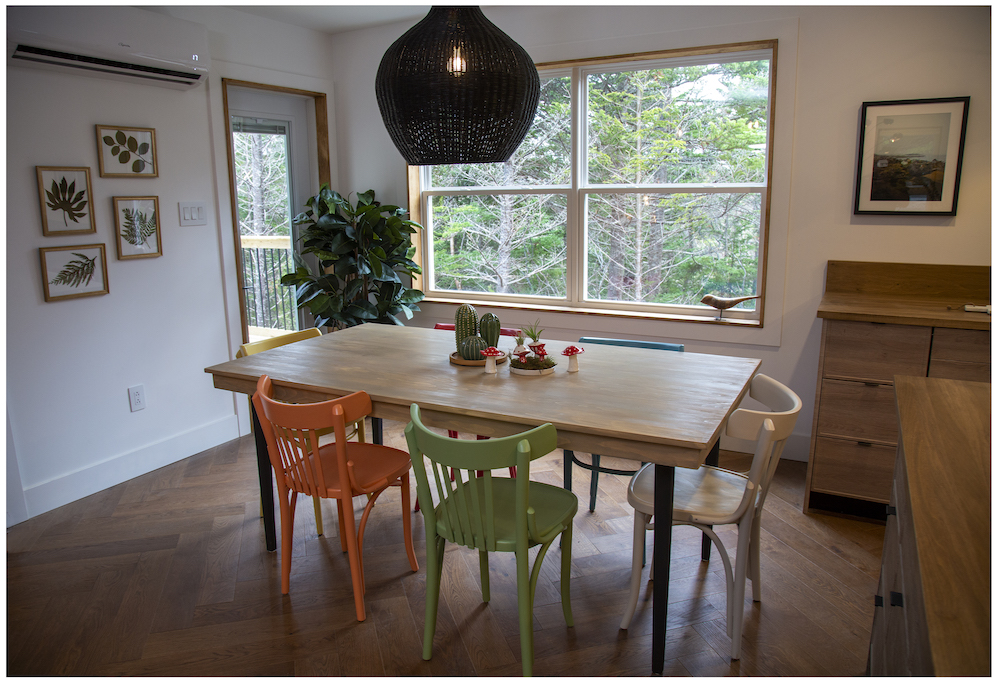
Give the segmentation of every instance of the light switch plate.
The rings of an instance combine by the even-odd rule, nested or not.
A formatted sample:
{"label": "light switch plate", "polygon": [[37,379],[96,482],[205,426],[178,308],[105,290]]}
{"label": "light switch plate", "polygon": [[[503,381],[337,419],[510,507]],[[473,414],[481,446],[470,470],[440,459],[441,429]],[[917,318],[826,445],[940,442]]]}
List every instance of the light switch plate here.
{"label": "light switch plate", "polygon": [[207,225],[207,211],[204,203],[196,202],[178,202],[180,226],[190,226]]}

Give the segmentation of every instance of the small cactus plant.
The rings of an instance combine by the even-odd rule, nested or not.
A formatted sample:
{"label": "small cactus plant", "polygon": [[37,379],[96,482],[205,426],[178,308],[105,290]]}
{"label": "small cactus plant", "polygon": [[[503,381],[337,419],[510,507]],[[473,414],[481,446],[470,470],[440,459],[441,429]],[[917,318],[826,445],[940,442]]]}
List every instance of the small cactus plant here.
{"label": "small cactus plant", "polygon": [[460,344],[458,351],[461,357],[466,360],[474,360],[478,361],[484,359],[481,352],[491,346],[481,337],[477,335],[467,336]]}
{"label": "small cactus plant", "polygon": [[495,347],[498,343],[500,334],[501,324],[500,320],[496,314],[490,313],[485,313],[479,321],[479,335],[487,342],[489,346]]}
{"label": "small cactus plant", "polygon": [[458,307],[455,316],[455,329],[456,349],[461,355],[461,344],[467,337],[478,335],[478,323],[476,311],[474,307],[468,304],[463,304]]}

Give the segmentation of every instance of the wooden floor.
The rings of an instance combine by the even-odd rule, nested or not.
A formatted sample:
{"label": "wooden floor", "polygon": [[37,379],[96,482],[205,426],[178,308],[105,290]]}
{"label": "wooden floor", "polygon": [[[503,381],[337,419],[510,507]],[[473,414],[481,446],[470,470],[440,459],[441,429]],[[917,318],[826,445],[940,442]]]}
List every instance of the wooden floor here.
{"label": "wooden floor", "polygon": [[[373,511],[366,538],[367,621],[356,621],[346,555],[339,550],[335,505],[324,502],[326,537],[317,537],[310,501],[303,499],[297,512],[290,595],[280,595],[278,554],[264,551],[253,442],[244,437],[16,525],[7,532],[8,675],[324,675],[345,676],[458,675],[517,676],[521,673],[512,553],[491,558],[492,602],[481,602],[476,551],[448,545],[433,659],[421,660],[425,576],[422,514],[413,514],[413,533],[421,570],[411,573],[402,545],[399,491],[387,491]],[[780,464],[762,522],[762,603],[747,602],[741,661],[730,661],[724,615],[726,598],[721,561],[699,562],[700,536],[692,527],[675,527],[670,581],[665,675],[846,676],[864,673],[884,526],[800,512],[806,464],[787,461]],[[549,550],[535,598],[535,674],[553,676],[648,676],[651,658],[651,584],[645,586],[635,618],[627,632],[618,628],[628,587],[632,518],[625,496],[627,477],[602,476],[596,513],[586,511],[587,473],[576,467],[574,489],[582,497],[573,537],[572,604],[576,627],[565,627],[559,601],[557,548]],[[562,485],[562,451],[533,463],[532,478]],[[386,442],[402,447],[401,424],[386,423]],[[735,527],[721,530],[729,548],[735,547]]]}

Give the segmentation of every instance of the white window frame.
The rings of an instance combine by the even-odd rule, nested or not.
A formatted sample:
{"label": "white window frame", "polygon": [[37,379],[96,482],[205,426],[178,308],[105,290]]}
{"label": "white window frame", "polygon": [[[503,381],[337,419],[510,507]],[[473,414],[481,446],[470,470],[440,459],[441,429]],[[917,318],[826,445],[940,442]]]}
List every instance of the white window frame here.
{"label": "white window frame", "polygon": [[[420,224],[430,213],[431,197],[448,195],[562,194],[566,196],[567,221],[566,248],[566,298],[437,290],[432,287],[428,272],[413,285],[425,291],[425,301],[449,304],[466,302],[502,308],[574,313],[584,313],[636,318],[732,325],[754,328],[763,328],[766,293],[775,138],[775,120],[778,54],[778,41],[771,39],[699,48],[690,48],[537,64],[541,78],[571,76],[572,111],[576,118],[572,126],[573,164],[570,185],[491,188],[429,189],[431,167],[409,167],[410,216]],[[587,137],[579,134],[586,129],[586,75],[635,64],[635,69],[729,61],[746,61],[768,58],[770,66],[767,119],[766,182],[753,184],[592,185],[587,182]],[[729,309],[720,321],[717,310],[703,305],[689,306],[585,299],[586,281],[585,227],[580,220],[586,214],[587,194],[630,192],[732,193],[736,188],[749,194],[760,193],[762,203],[758,253],[758,277],[756,308],[752,310]],[[417,261],[426,267],[433,265],[433,247],[428,230],[419,234]]]}

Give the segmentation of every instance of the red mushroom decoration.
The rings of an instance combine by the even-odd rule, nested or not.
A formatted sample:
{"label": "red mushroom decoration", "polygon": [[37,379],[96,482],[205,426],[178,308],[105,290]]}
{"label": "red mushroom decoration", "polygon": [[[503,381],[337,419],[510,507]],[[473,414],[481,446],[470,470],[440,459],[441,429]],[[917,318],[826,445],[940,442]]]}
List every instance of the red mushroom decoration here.
{"label": "red mushroom decoration", "polygon": [[584,350],[573,345],[570,345],[563,350],[562,355],[569,357],[568,372],[579,372],[578,359],[578,355],[583,353]]}
{"label": "red mushroom decoration", "polygon": [[497,374],[496,364],[497,358],[504,356],[504,352],[493,346],[481,351],[481,354],[486,357],[486,361],[485,372],[489,374]]}

